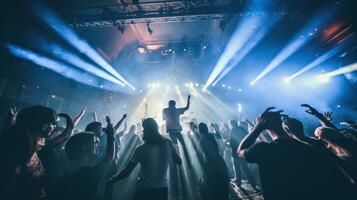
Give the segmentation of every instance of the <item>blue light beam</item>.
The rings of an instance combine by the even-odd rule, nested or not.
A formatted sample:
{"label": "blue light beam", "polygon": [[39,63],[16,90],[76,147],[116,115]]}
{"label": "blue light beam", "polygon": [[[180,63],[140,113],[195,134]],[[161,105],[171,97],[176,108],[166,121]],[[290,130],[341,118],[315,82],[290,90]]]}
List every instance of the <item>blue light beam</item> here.
{"label": "blue light beam", "polygon": [[75,32],[52,11],[44,5],[37,4],[33,6],[34,13],[42,20],[53,30],[75,48],[82,53],[92,60],[100,66],[119,80],[128,85],[131,89],[135,90],[135,88],[116,71],[107,61],[84,40],[79,37]]}
{"label": "blue light beam", "polygon": [[[252,35],[254,35],[256,31],[256,28],[262,26],[262,20],[266,17],[262,16],[246,16],[242,19],[242,23],[240,23],[231,37],[218,61],[215,66],[205,84],[203,90],[206,90],[215,80],[224,69],[229,62],[238,51],[248,42]],[[246,10],[250,12],[255,12],[263,10],[264,5],[258,3],[254,3],[249,6],[250,7]]]}
{"label": "blue light beam", "polygon": [[284,61],[294,53],[302,47],[312,39],[311,34],[316,34],[316,31],[322,26],[324,26],[333,15],[334,11],[333,7],[327,7],[315,14],[313,18],[296,34],[294,36],[288,43],[274,58],[253,81],[250,82],[250,85],[254,85],[258,81],[269,73],[277,67]]}
{"label": "blue light beam", "polygon": [[16,45],[10,44],[5,45],[10,52],[10,53],[17,57],[21,58],[25,60],[30,61],[35,64],[46,68],[57,73],[62,75],[63,76],[81,83],[95,87],[110,90],[114,90],[113,86],[115,86],[114,84],[109,87],[103,87],[103,85],[101,85],[100,80],[95,76],[88,74],[84,74],[82,71],[60,62],[54,60],[37,53],[33,52],[33,51],[22,48]]}

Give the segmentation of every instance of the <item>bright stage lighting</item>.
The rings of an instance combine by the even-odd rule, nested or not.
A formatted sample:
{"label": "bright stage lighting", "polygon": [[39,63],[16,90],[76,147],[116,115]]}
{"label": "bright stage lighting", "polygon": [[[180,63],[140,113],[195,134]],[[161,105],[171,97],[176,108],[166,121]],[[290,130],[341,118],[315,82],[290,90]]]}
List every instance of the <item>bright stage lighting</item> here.
{"label": "bright stage lighting", "polygon": [[85,71],[93,74],[99,77],[118,84],[124,86],[124,83],[123,83],[115,78],[113,76],[91,64],[82,60],[81,58],[74,54],[70,53],[66,50],[56,44],[51,43],[47,41],[50,45],[46,45],[43,49],[44,49],[49,53],[50,53],[54,56],[68,63],[81,69]]}
{"label": "bright stage lighting", "polygon": [[264,23],[264,26],[261,26],[259,30],[249,39],[242,49],[238,51],[238,52],[231,60],[213,83],[212,85],[215,85],[225,77],[233,68],[237,66],[244,57],[259,43],[273,26],[278,22],[280,18],[279,17],[275,17],[275,18],[268,20]]}
{"label": "bright stage lighting", "polygon": [[195,83],[195,87],[199,87],[199,84],[197,83]]}
{"label": "bright stage lighting", "polygon": [[127,85],[132,89],[135,90],[135,88],[116,71],[100,54],[89,45],[86,41],[82,39],[64,22],[51,10],[46,6],[42,4],[36,3],[38,4],[33,4],[33,9],[35,14],[42,20],[54,31],[65,40],[79,51],[85,55],[101,67],[111,74],[120,81]]}
{"label": "bright stage lighting", "polygon": [[346,41],[344,42],[338,46],[333,48],[327,52],[320,56],[312,62],[307,65],[301,69],[300,70],[289,77],[291,79],[293,79],[311,69],[315,67],[324,62],[330,58],[334,56],[340,52],[348,46],[348,41]]}
{"label": "bright stage lighting", "polygon": [[239,103],[238,106],[238,112],[241,113],[242,111],[242,104]]}
{"label": "bright stage lighting", "polygon": [[323,75],[319,75],[315,78],[320,82],[328,82],[332,77],[348,73],[352,72],[357,70],[357,63],[354,63],[347,66],[343,67],[342,67],[336,70],[327,73],[321,74]]}
{"label": "bright stage lighting", "polygon": [[258,75],[254,80],[250,82],[250,85],[253,85],[262,78],[277,67],[284,61],[308,42],[312,39],[312,37],[308,35],[313,32],[316,32],[318,26],[319,27],[323,26],[331,17],[333,13],[333,9],[329,7],[317,13],[309,22],[309,23],[304,26],[293,38],[274,58]]}
{"label": "bright stage lighting", "polygon": [[115,88],[110,88],[116,85],[108,85],[108,87],[101,84],[99,79],[95,76],[90,74],[84,74],[82,71],[75,68],[66,64],[49,58],[37,53],[20,47],[15,45],[8,44],[6,46],[13,55],[20,58],[30,61],[37,65],[41,66],[57,73],[63,76],[81,83],[92,86],[112,90],[116,89]]}
{"label": "bright stage lighting", "polygon": [[[251,37],[256,34],[256,27],[264,27],[263,25],[266,19],[266,16],[245,16],[232,35],[218,61],[209,76],[209,77],[204,85],[206,89],[212,84],[225,68],[236,54],[240,50],[249,42]],[[258,3],[254,2],[247,8],[246,12],[264,12],[266,9],[267,3],[260,2]]]}
{"label": "bright stage lighting", "polygon": [[320,75],[316,76],[316,81],[318,81],[318,83],[328,83],[330,81],[330,77],[329,77],[325,75]]}
{"label": "bright stage lighting", "polygon": [[191,81],[189,84],[189,87],[194,87],[194,85]]}
{"label": "bright stage lighting", "polygon": [[283,80],[284,83],[289,84],[291,80],[289,77],[285,77]]}

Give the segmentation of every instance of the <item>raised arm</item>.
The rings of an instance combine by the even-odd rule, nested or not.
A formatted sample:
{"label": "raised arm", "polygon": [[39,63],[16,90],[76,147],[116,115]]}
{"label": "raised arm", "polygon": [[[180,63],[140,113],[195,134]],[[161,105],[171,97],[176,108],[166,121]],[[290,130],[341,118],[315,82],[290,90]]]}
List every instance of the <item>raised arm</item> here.
{"label": "raised arm", "polygon": [[114,160],[115,149],[114,148],[114,130],[113,126],[109,117],[107,116],[106,118],[107,126],[108,127],[104,128],[104,132],[106,133],[107,137],[107,147],[105,157],[108,161],[110,161]]}
{"label": "raised arm", "polygon": [[328,112],[327,111],[326,116],[325,116],[316,109],[313,107],[307,104],[301,104],[301,106],[306,108],[308,108],[304,111],[314,116],[319,119],[320,122],[322,126],[328,127],[332,128],[337,129],[335,125],[331,122],[332,118],[331,115],[333,114]]}
{"label": "raised arm", "polygon": [[127,114],[124,114],[122,117],[117,123],[114,127],[114,131],[116,132],[121,125],[123,123],[127,116]]}
{"label": "raised arm", "polygon": [[243,139],[238,148],[237,151],[238,156],[242,159],[245,159],[245,150],[252,146],[256,141],[259,136],[265,129],[269,128],[269,124],[272,124],[272,121],[278,119],[276,118],[280,118],[280,113],[281,111],[274,112],[270,111],[275,108],[273,107],[269,107],[271,108],[267,108],[258,118],[256,124],[250,133]]}
{"label": "raised arm", "polygon": [[92,113],[92,118],[94,122],[98,121],[97,115],[95,111],[93,112]]}
{"label": "raised arm", "polygon": [[77,116],[73,118],[72,122],[73,122],[74,127],[77,126],[77,125],[80,121],[84,115],[86,111],[86,107],[85,106]]}
{"label": "raised arm", "polygon": [[185,109],[188,110],[190,106],[190,103],[191,95],[188,95],[187,102]]}
{"label": "raised arm", "polygon": [[56,137],[51,140],[50,140],[47,142],[46,143],[45,148],[52,148],[52,147],[60,145],[67,141],[70,137],[73,129],[74,127],[73,121],[69,115],[65,113],[62,113],[58,114],[58,117],[62,117],[66,119],[66,127],[61,134],[60,134]]}

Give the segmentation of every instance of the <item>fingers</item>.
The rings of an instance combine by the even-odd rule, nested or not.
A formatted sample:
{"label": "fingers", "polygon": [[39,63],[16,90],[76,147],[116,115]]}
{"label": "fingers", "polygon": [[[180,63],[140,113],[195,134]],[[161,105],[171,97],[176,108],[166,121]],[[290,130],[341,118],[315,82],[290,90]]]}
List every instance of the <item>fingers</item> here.
{"label": "fingers", "polygon": [[111,124],[111,120],[108,115],[107,117],[106,115],[106,122],[109,124]]}

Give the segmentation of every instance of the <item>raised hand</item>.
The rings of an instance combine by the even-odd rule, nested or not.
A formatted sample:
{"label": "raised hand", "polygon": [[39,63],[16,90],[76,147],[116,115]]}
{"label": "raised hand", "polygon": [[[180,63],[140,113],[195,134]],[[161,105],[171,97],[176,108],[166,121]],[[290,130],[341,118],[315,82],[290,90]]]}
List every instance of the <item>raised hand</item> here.
{"label": "raised hand", "polygon": [[64,113],[61,113],[56,116],[61,117],[62,117],[66,119],[66,129],[68,128],[73,129],[74,127],[74,125],[71,118],[68,114]]}
{"label": "raised hand", "polygon": [[9,110],[9,115],[14,118],[15,118],[19,110],[15,107],[11,107]]}
{"label": "raised hand", "polygon": [[[256,127],[260,128],[261,130],[270,129],[275,129],[278,124],[274,123],[278,120],[281,120],[281,118],[283,110],[273,111],[276,108],[274,107],[269,107],[258,117],[256,123]],[[280,125],[281,127],[281,124]]]}
{"label": "raised hand", "polygon": [[316,109],[308,104],[301,104],[301,108],[302,107],[308,108],[305,110],[306,113],[316,116],[320,114]]}
{"label": "raised hand", "polygon": [[115,133],[113,126],[111,122],[111,118],[110,120],[109,116],[106,116],[106,120],[107,124],[106,128],[103,129],[106,134],[110,135],[114,135],[114,131]]}
{"label": "raised hand", "polygon": [[326,119],[331,122],[333,118],[332,116],[332,112],[326,112],[323,114]]}

